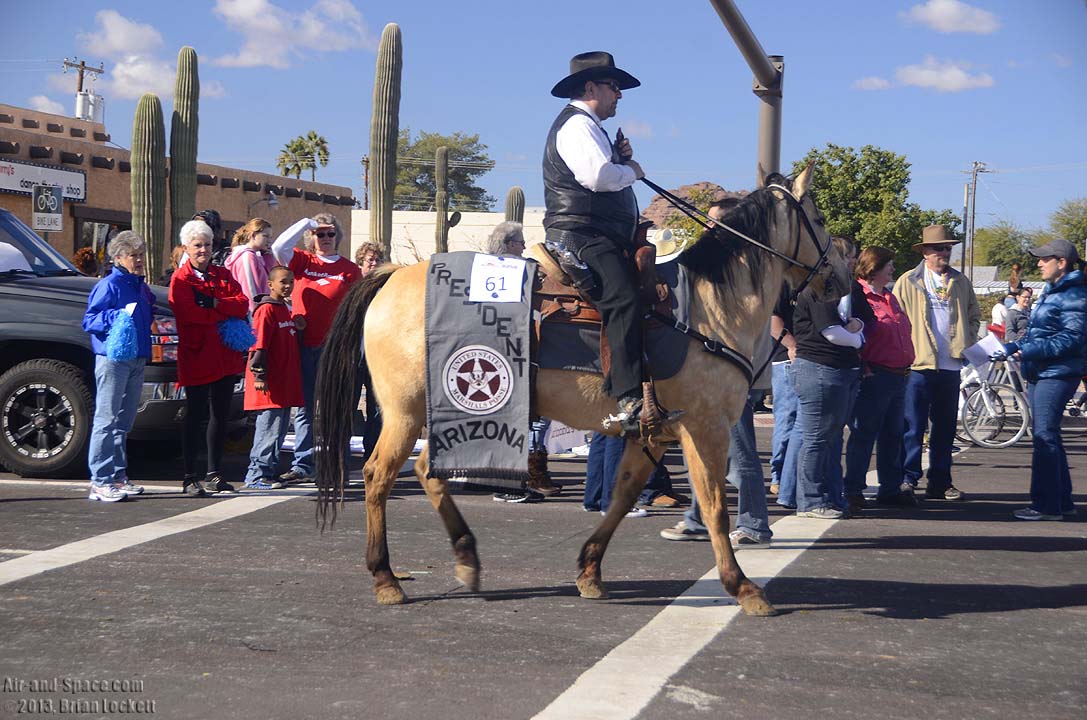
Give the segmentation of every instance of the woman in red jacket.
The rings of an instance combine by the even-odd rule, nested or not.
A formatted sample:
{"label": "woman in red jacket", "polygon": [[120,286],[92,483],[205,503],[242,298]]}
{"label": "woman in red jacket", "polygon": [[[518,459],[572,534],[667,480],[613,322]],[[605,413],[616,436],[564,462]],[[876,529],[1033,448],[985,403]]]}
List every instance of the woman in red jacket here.
{"label": "woman in red jacket", "polygon": [[[219,475],[234,385],[245,368],[245,353],[227,347],[220,324],[232,318],[245,321],[250,302],[228,269],[211,264],[214,237],[211,229],[204,221],[192,220],[182,227],[179,238],[189,258],[171,276],[169,300],[175,314],[178,328],[178,382],[186,390],[186,414],[183,438],[184,472],[183,490],[188,496],[199,497],[220,492],[234,492],[234,487]],[[206,419],[207,472],[202,481],[194,468],[201,441],[201,427]]]}

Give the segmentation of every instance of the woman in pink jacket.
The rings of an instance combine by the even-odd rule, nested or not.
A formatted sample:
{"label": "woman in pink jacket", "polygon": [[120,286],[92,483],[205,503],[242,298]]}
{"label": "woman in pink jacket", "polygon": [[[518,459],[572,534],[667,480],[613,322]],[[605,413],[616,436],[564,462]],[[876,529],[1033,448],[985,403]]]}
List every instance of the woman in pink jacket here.
{"label": "woman in pink jacket", "polygon": [[261,218],[253,218],[235,232],[232,244],[232,251],[224,264],[238,283],[249,301],[249,312],[251,316],[255,308],[255,296],[267,293],[268,273],[277,264],[271,249],[272,237],[270,223]]}
{"label": "woman in pink jacket", "polygon": [[860,353],[862,364],[862,378],[851,421],[846,456],[845,492],[847,497],[862,498],[874,444],[877,448],[878,503],[912,507],[917,503],[911,488],[904,486],[902,448],[904,429],[904,403],[906,382],[915,354],[911,338],[911,323],[895,297],[888,288],[894,277],[893,251],[879,246],[863,249],[854,271],[875,319],[866,322],[864,330],[866,341]]}

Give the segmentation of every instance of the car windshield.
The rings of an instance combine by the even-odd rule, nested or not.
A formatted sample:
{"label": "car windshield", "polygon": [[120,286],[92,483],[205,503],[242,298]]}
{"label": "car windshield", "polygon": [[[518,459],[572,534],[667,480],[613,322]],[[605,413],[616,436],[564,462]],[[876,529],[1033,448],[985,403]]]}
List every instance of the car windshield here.
{"label": "car windshield", "polygon": [[25,272],[44,276],[80,274],[65,258],[17,218],[9,212],[0,212],[0,274]]}

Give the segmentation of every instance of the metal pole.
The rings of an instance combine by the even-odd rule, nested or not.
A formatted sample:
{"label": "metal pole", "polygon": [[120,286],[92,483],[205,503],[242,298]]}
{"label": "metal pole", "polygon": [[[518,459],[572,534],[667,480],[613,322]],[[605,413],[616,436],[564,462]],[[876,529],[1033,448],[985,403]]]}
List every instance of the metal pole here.
{"label": "metal pole", "polygon": [[[964,241],[967,237],[968,231],[968,214],[969,190],[970,186],[969,183],[964,183],[964,189],[963,210],[962,217]],[[960,257],[960,272],[965,274],[966,247],[964,244]]]}
{"label": "metal pole", "polygon": [[732,0],[709,0],[714,8],[755,76],[753,90],[762,102],[760,106],[759,135],[756,184],[760,184],[766,174],[780,171],[781,108],[783,77],[783,56],[768,56]]}
{"label": "metal pole", "polygon": [[970,225],[969,248],[970,258],[969,271],[967,275],[970,280],[973,281],[974,257],[974,245],[976,218],[976,197],[977,175],[981,167],[983,167],[982,163],[976,161],[973,163],[971,189],[970,208]]}

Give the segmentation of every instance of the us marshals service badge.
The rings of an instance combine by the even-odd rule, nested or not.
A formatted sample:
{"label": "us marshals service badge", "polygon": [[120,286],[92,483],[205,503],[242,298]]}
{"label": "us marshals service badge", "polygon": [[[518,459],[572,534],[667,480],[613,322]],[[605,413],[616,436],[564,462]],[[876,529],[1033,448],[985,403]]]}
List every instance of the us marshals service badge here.
{"label": "us marshals service badge", "polygon": [[511,397],[512,377],[511,367],[505,357],[484,345],[470,345],[459,349],[453,353],[445,363],[442,376],[445,395],[456,406],[469,414],[478,415],[490,414],[503,407]]}

